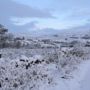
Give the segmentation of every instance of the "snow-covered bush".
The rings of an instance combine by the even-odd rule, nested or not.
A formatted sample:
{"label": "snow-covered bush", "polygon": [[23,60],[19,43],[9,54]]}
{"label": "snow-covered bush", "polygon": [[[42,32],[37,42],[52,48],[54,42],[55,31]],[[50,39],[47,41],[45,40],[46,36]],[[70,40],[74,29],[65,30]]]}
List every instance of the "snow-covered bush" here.
{"label": "snow-covered bush", "polygon": [[46,84],[50,85],[53,81],[52,76],[51,74],[53,70],[52,68],[52,64],[47,65],[47,63],[43,59],[41,55],[36,55],[32,57],[29,57],[23,56],[16,58],[18,59],[12,59],[11,61],[11,57],[10,57],[6,59],[4,57],[1,59],[0,60],[0,88],[3,90],[36,90],[40,88],[42,83],[45,84]]}

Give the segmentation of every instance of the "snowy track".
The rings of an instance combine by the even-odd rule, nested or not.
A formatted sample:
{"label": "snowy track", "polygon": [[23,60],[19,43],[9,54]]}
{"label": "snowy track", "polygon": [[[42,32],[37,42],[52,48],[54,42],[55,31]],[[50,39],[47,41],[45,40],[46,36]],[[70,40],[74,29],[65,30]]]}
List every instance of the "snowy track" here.
{"label": "snowy track", "polygon": [[80,88],[82,88],[79,90],[90,90],[90,61],[85,65],[87,65],[85,74],[82,81],[81,82]]}

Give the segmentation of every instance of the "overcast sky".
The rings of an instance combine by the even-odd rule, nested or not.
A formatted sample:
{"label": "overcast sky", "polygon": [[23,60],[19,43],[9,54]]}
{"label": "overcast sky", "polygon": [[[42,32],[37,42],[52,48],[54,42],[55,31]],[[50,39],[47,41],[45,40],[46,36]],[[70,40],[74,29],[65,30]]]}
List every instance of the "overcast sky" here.
{"label": "overcast sky", "polygon": [[9,28],[15,30],[42,30],[46,28],[58,29],[62,29],[74,27],[81,25],[85,25],[85,24],[90,22],[90,0],[0,0],[0,23],[3,24]]}

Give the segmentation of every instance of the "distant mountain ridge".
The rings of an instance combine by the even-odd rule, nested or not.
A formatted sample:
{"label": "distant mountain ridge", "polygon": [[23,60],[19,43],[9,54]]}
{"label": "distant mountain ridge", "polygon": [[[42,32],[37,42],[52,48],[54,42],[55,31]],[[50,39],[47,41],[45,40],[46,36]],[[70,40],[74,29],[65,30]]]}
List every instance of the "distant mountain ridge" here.
{"label": "distant mountain ridge", "polygon": [[[18,33],[18,35],[20,35],[24,36],[22,35],[27,36],[37,36],[35,37],[40,36],[42,37],[43,36],[47,36],[58,35],[62,37],[62,36],[65,37],[66,36],[67,37],[69,35],[77,35],[78,36],[88,34],[90,33],[90,24],[87,25],[75,27],[68,29],[56,30],[58,29],[47,28],[40,30],[24,30]],[[16,34],[17,34],[17,33],[16,32]]]}

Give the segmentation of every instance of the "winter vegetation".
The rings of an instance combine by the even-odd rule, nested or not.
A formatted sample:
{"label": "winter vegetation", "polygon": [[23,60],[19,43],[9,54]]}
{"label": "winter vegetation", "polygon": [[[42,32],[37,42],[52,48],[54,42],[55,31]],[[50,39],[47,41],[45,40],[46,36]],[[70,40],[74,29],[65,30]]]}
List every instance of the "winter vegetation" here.
{"label": "winter vegetation", "polygon": [[[57,39],[58,37],[58,35],[54,35],[55,39],[48,38],[35,38],[17,37],[7,31],[9,30],[4,27],[5,26],[0,25],[0,90],[60,90],[74,90],[77,89],[73,87],[73,89],[72,88],[72,86],[70,86],[71,82],[74,78],[74,74],[73,74],[77,69],[78,71],[78,66],[83,62],[90,59],[90,39],[88,35],[84,35],[82,39],[82,37],[75,38],[78,36],[70,36],[70,37],[66,39],[66,38],[62,40],[61,38]],[[66,89],[65,85],[67,85],[62,82],[66,82],[69,83]],[[71,89],[67,89],[68,87],[71,88]]]}

